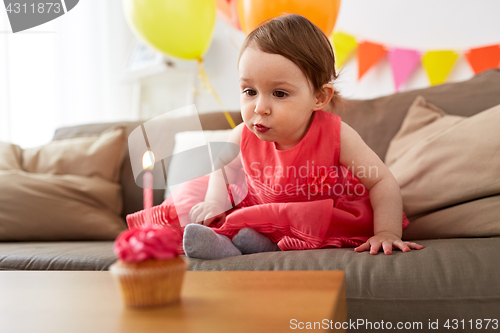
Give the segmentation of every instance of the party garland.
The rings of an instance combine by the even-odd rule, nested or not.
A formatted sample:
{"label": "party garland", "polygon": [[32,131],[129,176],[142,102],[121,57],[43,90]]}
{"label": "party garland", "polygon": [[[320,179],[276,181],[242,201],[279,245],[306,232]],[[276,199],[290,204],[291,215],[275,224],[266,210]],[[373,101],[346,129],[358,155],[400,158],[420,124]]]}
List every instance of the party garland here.
{"label": "party garland", "polygon": [[336,60],[336,68],[341,69],[345,63],[351,59],[357,50],[358,79],[360,79],[365,75],[367,71],[379,62],[388,54],[393,76],[396,91],[399,91],[402,84],[406,82],[421,62],[425,70],[429,79],[431,85],[441,84],[445,82],[461,52],[462,52],[475,74],[477,74],[486,70],[500,67],[500,45],[491,45],[477,48],[473,48],[465,51],[447,50],[433,50],[423,51],[419,50],[394,47],[388,47],[381,44],[365,40],[359,40],[355,37],[343,32],[338,31],[333,33],[331,39],[335,50]]}

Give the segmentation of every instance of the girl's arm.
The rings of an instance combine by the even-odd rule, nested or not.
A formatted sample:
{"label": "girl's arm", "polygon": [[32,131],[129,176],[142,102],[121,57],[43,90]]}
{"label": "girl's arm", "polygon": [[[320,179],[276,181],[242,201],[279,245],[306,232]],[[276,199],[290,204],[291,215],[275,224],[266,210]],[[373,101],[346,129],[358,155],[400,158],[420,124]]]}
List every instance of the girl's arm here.
{"label": "girl's arm", "polygon": [[371,254],[377,254],[381,247],[385,254],[391,254],[393,248],[398,248],[407,253],[411,249],[420,249],[424,247],[415,243],[401,241],[403,208],[401,193],[399,186],[396,180],[388,168],[381,160],[364,142],[357,132],[348,125],[343,122],[341,124],[340,156],[339,163],[349,168],[349,170],[365,187],[369,191],[370,199],[374,214],[374,235],[365,243],[355,249],[358,252],[369,250]]}
{"label": "girl's arm", "polygon": [[[225,184],[225,180],[221,172],[215,172],[210,175],[208,186],[204,201],[193,206],[189,214],[190,222],[192,223],[196,222],[208,225],[216,221],[220,221],[225,219],[225,213],[226,209],[228,192],[226,187],[220,184]],[[240,145],[242,129],[245,123],[241,123],[233,129],[227,142],[229,142]],[[227,165],[229,168],[226,167],[227,175],[228,179],[234,178],[230,173],[235,172],[239,172],[238,167],[239,163],[235,160]]]}

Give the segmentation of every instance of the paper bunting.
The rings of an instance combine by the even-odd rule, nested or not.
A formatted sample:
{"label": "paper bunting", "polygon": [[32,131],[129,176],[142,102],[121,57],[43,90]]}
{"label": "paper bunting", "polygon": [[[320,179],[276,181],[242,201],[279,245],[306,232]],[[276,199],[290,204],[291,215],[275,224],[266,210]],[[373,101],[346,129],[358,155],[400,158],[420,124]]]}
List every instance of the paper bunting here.
{"label": "paper bunting", "polygon": [[384,46],[382,45],[366,41],[364,41],[358,45],[358,79],[361,79],[364,74],[374,65],[380,61],[385,55],[387,52]]}
{"label": "paper bunting", "polygon": [[435,85],[444,83],[446,79],[458,57],[458,53],[453,51],[445,50],[443,51],[429,51],[424,54],[422,58],[422,63],[426,71],[430,81],[431,85]]}
{"label": "paper bunting", "polygon": [[331,40],[333,44],[335,52],[336,68],[339,69],[344,65],[355,50],[358,45],[354,37],[341,32],[335,32],[332,36]]}
{"label": "paper bunting", "polygon": [[368,70],[382,60],[386,53],[388,53],[396,92],[400,90],[402,85],[408,80],[421,62],[432,85],[444,83],[460,54],[464,54],[474,73],[477,74],[486,70],[500,67],[500,45],[494,45],[471,49],[466,51],[445,50],[423,51],[393,47],[383,45],[369,41],[358,42],[355,37],[344,32],[336,31],[330,37],[334,48],[336,60],[336,69],[343,67],[357,48],[358,79],[362,78]]}
{"label": "paper bunting", "polygon": [[500,65],[500,45],[494,45],[478,48],[472,49],[465,53],[466,58],[471,66],[475,74],[482,72],[489,69],[498,68]]}
{"label": "paper bunting", "polygon": [[405,49],[396,48],[389,51],[389,58],[392,70],[395,87],[396,92],[398,92],[400,87],[411,75],[416,68],[420,61],[421,54],[418,51]]}

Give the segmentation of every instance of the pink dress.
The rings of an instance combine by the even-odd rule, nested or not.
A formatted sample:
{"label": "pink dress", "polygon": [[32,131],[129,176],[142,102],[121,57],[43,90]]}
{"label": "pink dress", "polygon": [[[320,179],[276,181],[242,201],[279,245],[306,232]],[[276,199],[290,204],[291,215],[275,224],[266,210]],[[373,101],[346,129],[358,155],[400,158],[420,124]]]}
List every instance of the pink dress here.
{"label": "pink dress", "polygon": [[[215,232],[233,238],[241,228],[249,227],[269,237],[283,250],[311,249],[333,247],[355,247],[362,244],[373,235],[373,214],[368,192],[360,182],[343,166],[339,165],[341,117],[324,111],[315,111],[311,126],[305,136],[296,146],[288,150],[276,150],[274,142],[261,141],[244,125],[241,140],[241,155],[248,186],[248,195],[236,208],[228,212],[225,222],[221,225],[212,226]],[[204,197],[208,183],[208,176],[190,182],[189,188],[184,188],[186,200],[184,205],[177,203],[176,208],[178,214],[188,214],[192,205],[190,197]],[[409,222],[403,212],[401,228],[405,229]],[[169,204],[168,198],[164,204]],[[231,188],[234,192],[239,189]]]}

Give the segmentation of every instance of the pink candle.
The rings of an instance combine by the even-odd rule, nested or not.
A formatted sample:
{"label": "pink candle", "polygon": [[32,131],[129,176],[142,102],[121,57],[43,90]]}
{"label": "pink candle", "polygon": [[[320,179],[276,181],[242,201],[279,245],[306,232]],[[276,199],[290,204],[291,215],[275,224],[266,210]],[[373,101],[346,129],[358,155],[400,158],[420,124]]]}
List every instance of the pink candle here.
{"label": "pink candle", "polygon": [[147,151],[143,157],[143,168],[147,170],[143,176],[143,206],[146,213],[146,218],[145,225],[151,225],[152,217],[152,213],[151,209],[153,206],[153,174],[148,170],[152,170],[154,167],[154,156],[151,151]]}
{"label": "pink candle", "polygon": [[144,210],[146,210],[146,224],[150,225],[151,223],[151,209],[153,206],[153,177],[150,171],[146,171],[143,176],[143,198]]}

